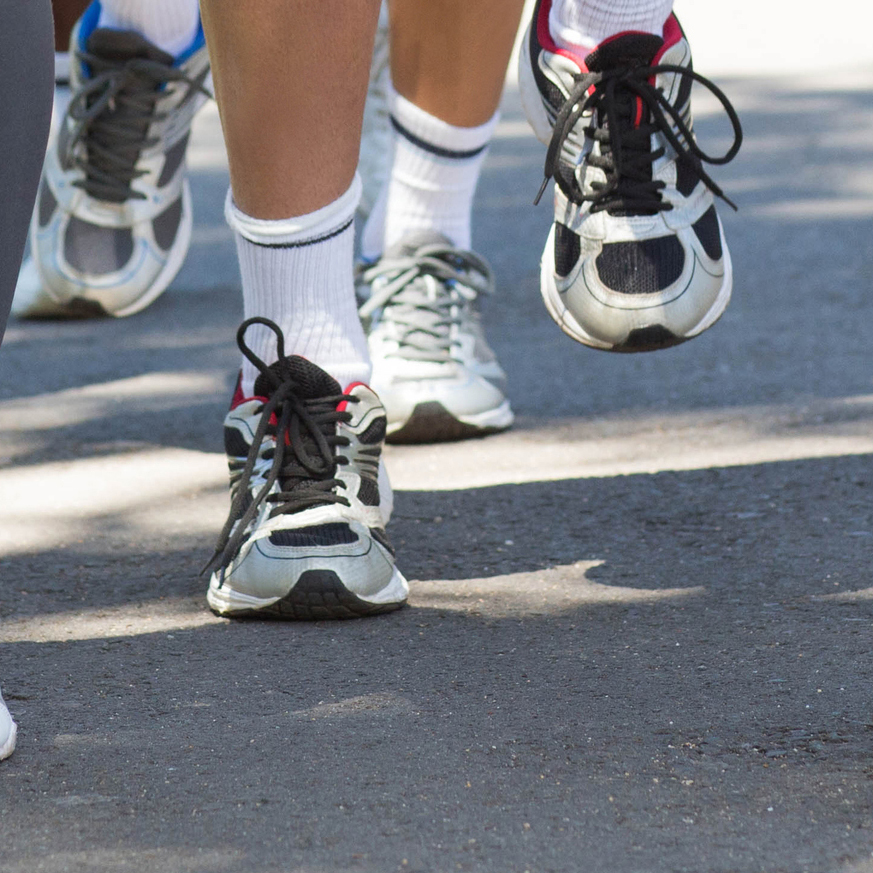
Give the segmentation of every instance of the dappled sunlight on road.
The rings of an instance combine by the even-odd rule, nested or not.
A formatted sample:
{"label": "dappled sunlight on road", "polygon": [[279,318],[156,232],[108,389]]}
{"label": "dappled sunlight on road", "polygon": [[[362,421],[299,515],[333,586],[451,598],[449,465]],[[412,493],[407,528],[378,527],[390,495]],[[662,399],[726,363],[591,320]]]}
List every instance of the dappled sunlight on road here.
{"label": "dappled sunlight on road", "polygon": [[602,565],[603,561],[581,561],[568,566],[548,568],[540,571],[516,573],[487,578],[443,581],[420,581],[411,583],[411,605],[415,607],[454,611],[494,618],[551,615],[581,607],[621,604],[642,604],[702,595],[706,591],[702,586],[658,589],[616,586],[595,582],[587,578],[586,571]]}
{"label": "dappled sunlight on road", "polygon": [[424,447],[389,447],[387,457],[393,485],[400,490],[449,490],[502,484],[714,468],[792,460],[873,453],[873,394],[852,397],[811,400],[803,405],[772,404],[659,414],[640,414],[567,419],[527,427],[523,421],[514,431],[484,440]]}

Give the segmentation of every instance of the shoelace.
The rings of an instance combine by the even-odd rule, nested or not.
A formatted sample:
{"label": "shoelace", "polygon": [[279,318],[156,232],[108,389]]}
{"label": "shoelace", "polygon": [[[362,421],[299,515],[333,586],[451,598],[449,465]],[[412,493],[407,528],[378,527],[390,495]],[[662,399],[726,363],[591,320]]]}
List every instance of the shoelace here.
{"label": "shoelace", "polygon": [[[536,199],[538,203],[550,178],[554,178],[563,193],[574,203],[591,202],[591,212],[617,208],[630,214],[669,211],[673,206],[659,196],[666,183],[651,178],[652,163],[665,154],[665,148],[651,149],[651,134],[660,132],[675,152],[679,161],[688,163],[696,174],[711,191],[735,209],[735,205],[703,169],[703,162],[718,165],[729,163],[738,152],[742,142],[742,129],[736,112],[727,97],[714,83],[687,67],[665,64],[652,66],[622,67],[580,76],[557,116],[545,163],[544,180]],[[727,152],[720,156],[707,155],[697,144],[693,134],[679,112],[649,79],[668,71],[689,78],[705,86],[721,103],[733,128],[734,140]],[[573,129],[581,117],[589,111],[601,124],[584,128],[585,141],[578,159],[578,165],[589,164],[604,171],[608,181],[592,183],[593,194],[585,194],[580,187],[575,167],[561,162],[561,154],[572,140]],[[652,122],[634,127],[632,115],[638,97],[651,116]],[[591,154],[594,141],[601,144],[601,156]]]}
{"label": "shoelace", "polygon": [[[181,81],[189,86],[183,101],[191,100],[197,93],[212,96],[203,85],[208,69],[195,79],[176,68],[154,60],[134,58],[120,64],[86,52],[77,52],[77,59],[90,67],[94,75],[71,100],[67,113],[77,126],[65,146],[64,164],[82,169],[85,178],[72,183],[96,199],[119,203],[131,199],[147,199],[145,194],[134,190],[131,183],[145,173],[135,168],[142,150],[156,145],[160,139],[146,136],[151,122],[165,120],[169,114],[156,112],[156,105],[161,96],[161,86]],[[85,144],[84,153],[75,154],[75,147],[80,141]]]}
{"label": "shoelace", "polygon": [[[248,527],[258,514],[263,502],[276,504],[267,517],[300,512],[313,506],[333,504],[350,505],[350,501],[334,489],[347,487],[336,475],[338,466],[348,464],[348,459],[336,453],[336,448],[350,445],[350,439],[335,435],[336,423],[350,421],[351,413],[336,411],[342,401],[357,403],[359,398],[344,394],[307,399],[299,399],[294,381],[283,381],[245,343],[244,334],[252,324],[264,324],[277,335],[278,361],[285,359],[284,339],[279,327],[268,319],[257,316],[242,323],[237,334],[237,342],[241,351],[274,385],[269,397],[259,411],[260,418],[244,467],[238,479],[228,518],[218,538],[214,554],[202,572],[228,567],[248,533]],[[262,477],[264,481],[254,498],[250,498],[251,480]],[[269,472],[264,477],[262,460],[271,461]],[[277,482],[280,488],[271,494]]]}
{"label": "shoelace", "polygon": [[372,296],[361,306],[359,313],[362,319],[370,318],[377,310],[383,309],[382,318],[388,320],[398,329],[399,355],[405,358],[442,363],[452,361],[453,327],[460,326],[467,316],[466,311],[479,295],[493,293],[493,279],[487,263],[475,253],[440,244],[422,247],[408,257],[384,258],[361,273],[361,281],[373,287]]}

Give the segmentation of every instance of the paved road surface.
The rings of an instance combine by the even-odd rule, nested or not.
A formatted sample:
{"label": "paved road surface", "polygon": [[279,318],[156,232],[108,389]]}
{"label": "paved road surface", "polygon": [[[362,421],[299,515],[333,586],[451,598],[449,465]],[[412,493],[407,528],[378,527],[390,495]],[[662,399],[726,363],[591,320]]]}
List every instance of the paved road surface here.
{"label": "paved road surface", "polygon": [[[717,176],[742,211],[722,210],[736,266],[735,301],[718,327],[691,344],[652,356],[611,356],[577,347],[553,326],[538,299],[537,264],[550,208],[529,206],[539,184],[542,150],[526,130],[513,90],[482,182],[475,241],[496,267],[501,291],[488,310],[489,333],[510,377],[519,426],[508,434],[471,444],[392,449],[387,457],[399,490],[392,534],[412,585],[411,609],[370,621],[301,625],[223,622],[205,610],[199,572],[227,509],[219,430],[236,358],[231,336],[240,315],[237,274],[221,212],[226,179],[215,113],[203,113],[193,148],[198,230],[190,259],[171,290],[143,315],[119,322],[11,324],[0,365],[0,677],[21,730],[19,751],[0,767],[0,872],[165,871],[280,873],[443,871],[646,873],[653,871],[868,873],[873,870],[873,579],[873,370],[869,341],[873,322],[873,68],[789,78],[721,78],[742,114],[748,137],[741,158]],[[727,132],[700,101],[698,130],[715,149]]]}

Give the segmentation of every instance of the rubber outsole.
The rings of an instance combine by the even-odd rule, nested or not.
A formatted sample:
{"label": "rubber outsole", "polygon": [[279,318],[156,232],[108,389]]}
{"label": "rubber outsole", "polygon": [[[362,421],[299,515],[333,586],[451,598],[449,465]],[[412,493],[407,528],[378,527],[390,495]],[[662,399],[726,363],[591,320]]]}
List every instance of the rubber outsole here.
{"label": "rubber outsole", "polygon": [[406,601],[376,604],[365,601],[348,590],[332,570],[311,570],[303,573],[293,589],[281,599],[269,605],[257,608],[221,611],[211,610],[217,615],[224,617],[250,619],[277,619],[295,621],[339,620],[369,617],[401,609],[406,605]]}
{"label": "rubber outsole", "polygon": [[511,425],[512,421],[504,425],[481,425],[467,423],[455,417],[439,401],[427,401],[416,405],[411,415],[401,427],[388,433],[385,441],[394,444],[414,444],[456,441],[485,436],[507,430]]}

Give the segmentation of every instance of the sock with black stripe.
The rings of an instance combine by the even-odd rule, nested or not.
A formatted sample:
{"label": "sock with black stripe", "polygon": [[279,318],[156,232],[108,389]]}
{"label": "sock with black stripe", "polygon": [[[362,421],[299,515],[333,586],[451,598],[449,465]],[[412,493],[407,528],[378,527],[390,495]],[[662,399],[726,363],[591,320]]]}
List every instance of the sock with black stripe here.
{"label": "sock with black stripe", "polygon": [[[355,381],[369,382],[371,371],[366,339],[357,312],[353,274],[354,214],[361,195],[361,181],[357,175],[350,189],[335,201],[310,214],[277,221],[254,219],[237,208],[228,193],[226,216],[236,238],[242,281],[245,318],[264,316],[276,322],[284,333],[286,353],[304,356],[334,377],[344,387]],[[267,328],[253,327],[245,337],[253,352],[269,365],[276,360],[276,338]],[[242,391],[250,397],[259,371],[245,358],[242,365]]]}
{"label": "sock with black stripe", "polygon": [[390,174],[363,230],[361,247],[363,256],[371,261],[404,237],[422,231],[433,230],[446,236],[458,247],[468,249],[471,243],[471,215],[473,198],[486,152],[498,119],[497,114],[483,125],[471,128],[456,127],[424,111],[392,90],[389,100],[393,130],[393,155]]}

